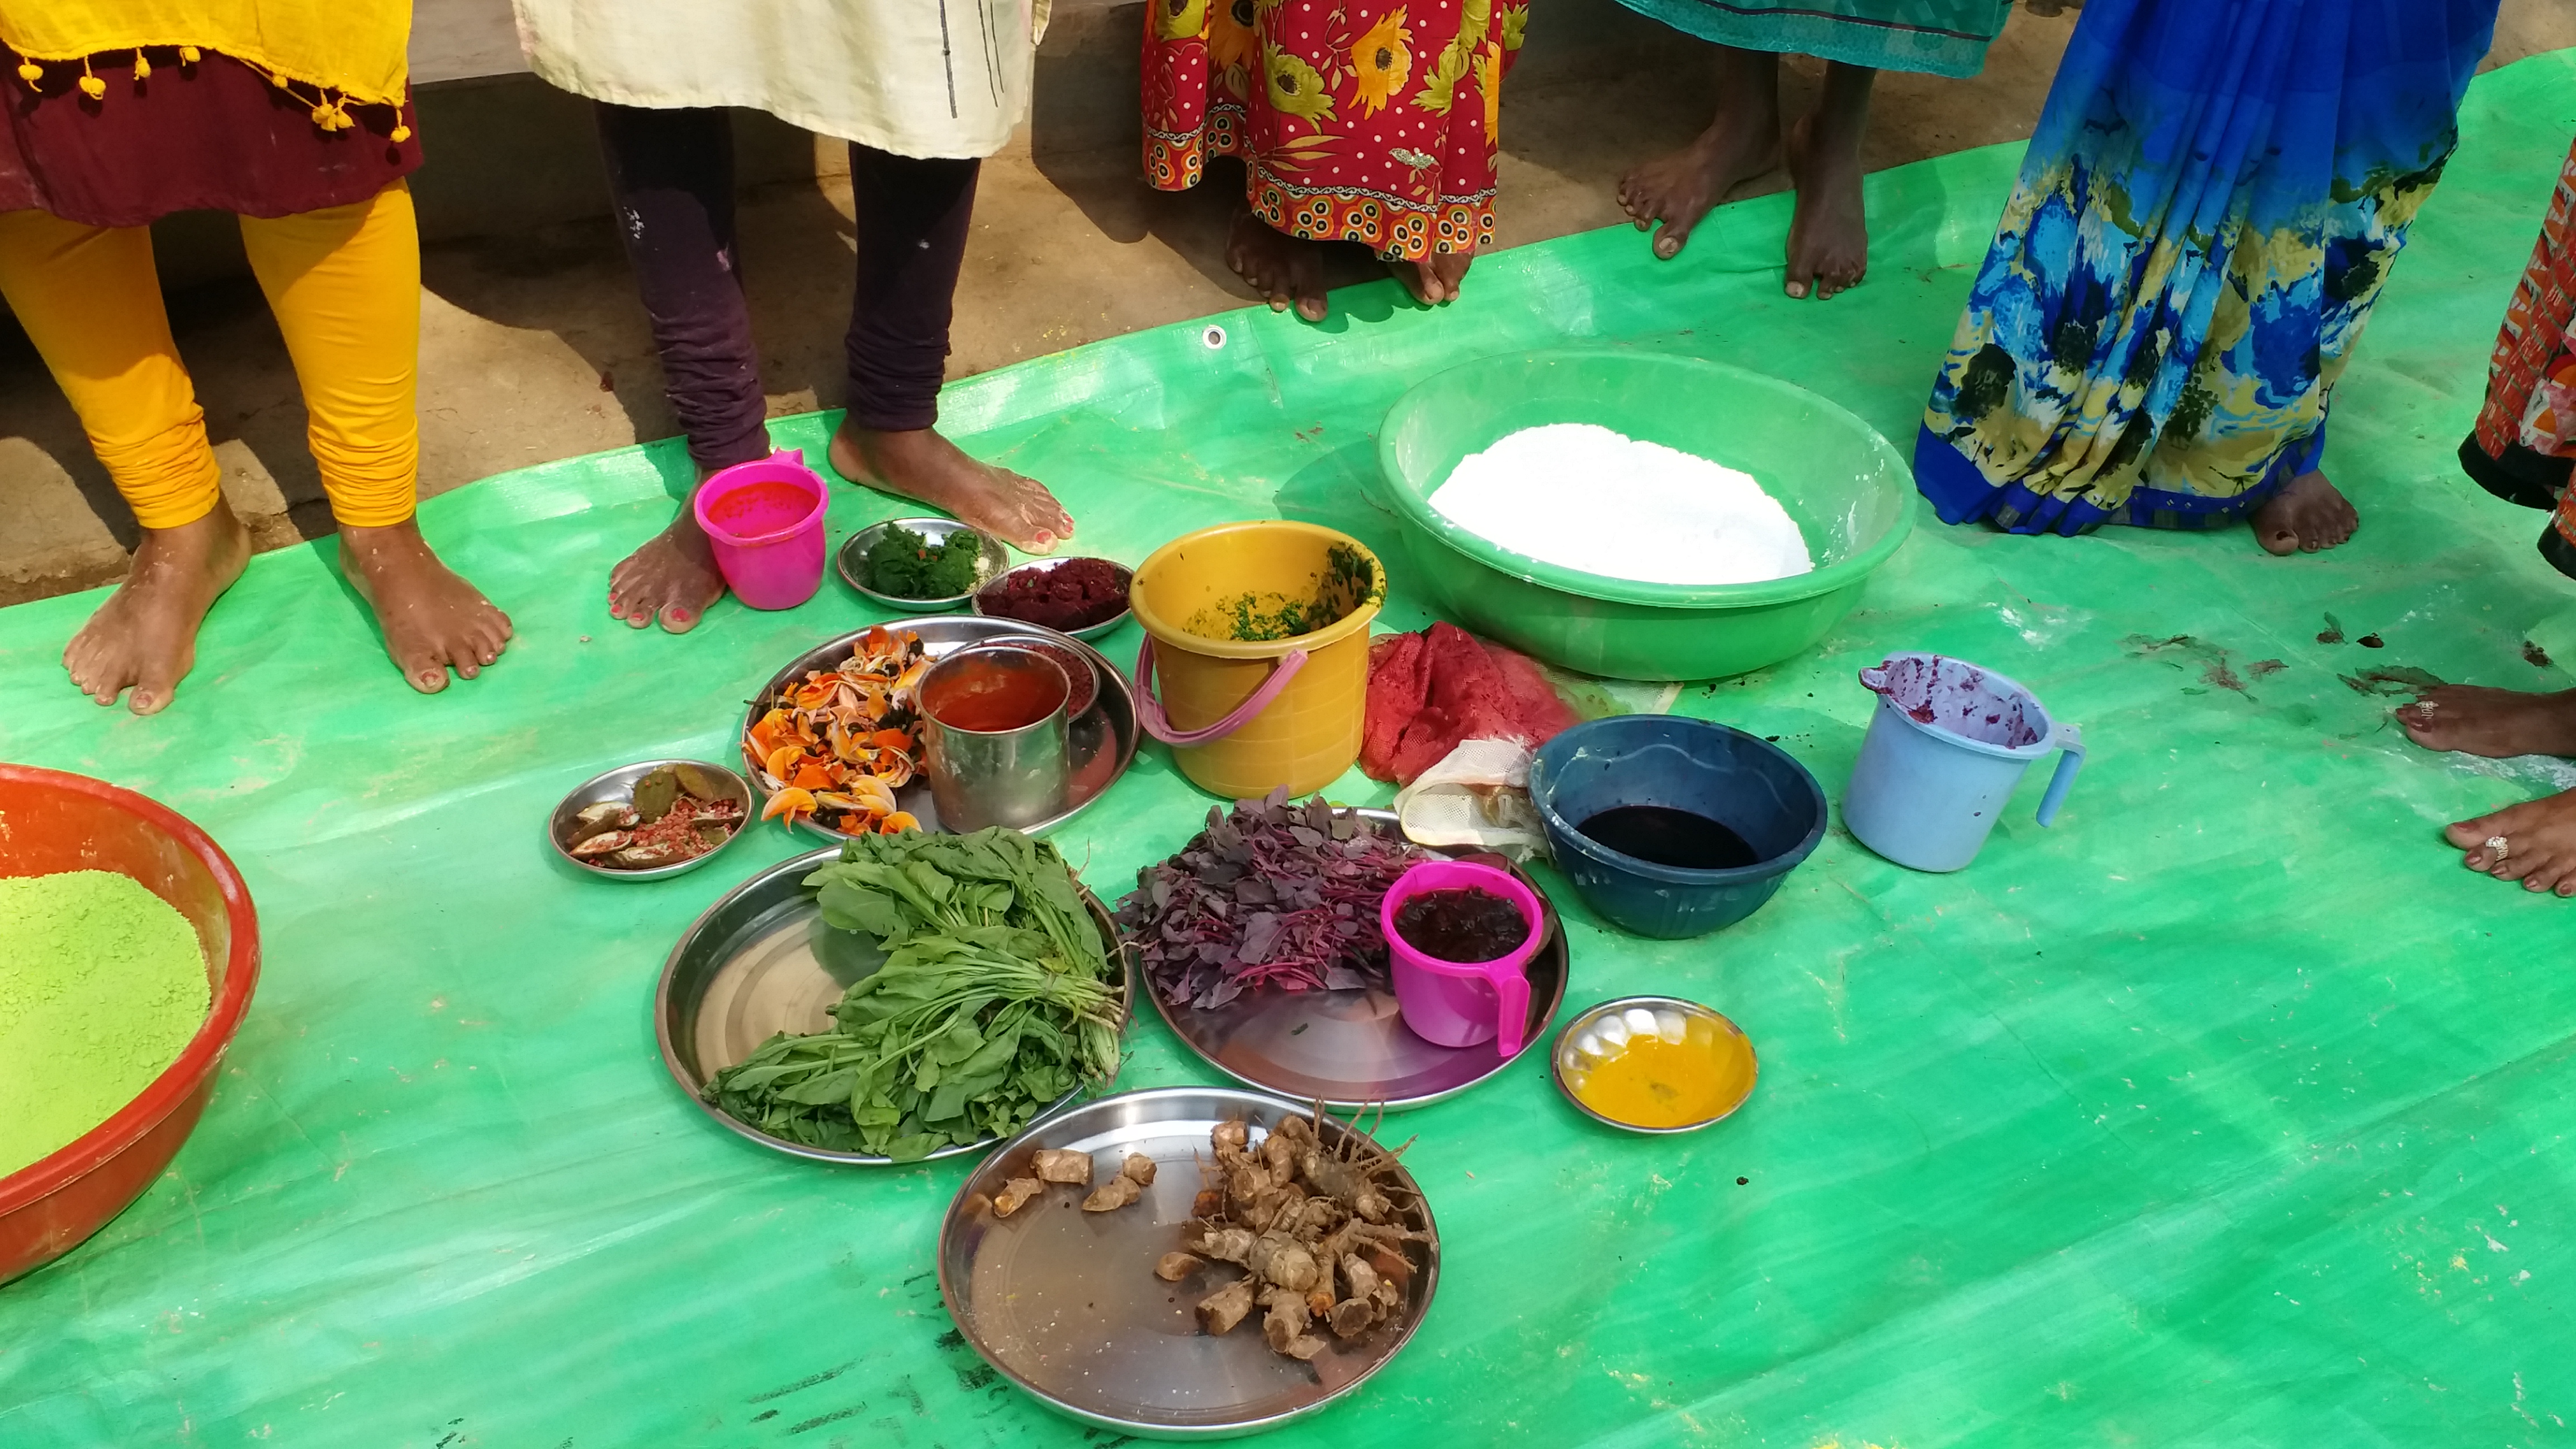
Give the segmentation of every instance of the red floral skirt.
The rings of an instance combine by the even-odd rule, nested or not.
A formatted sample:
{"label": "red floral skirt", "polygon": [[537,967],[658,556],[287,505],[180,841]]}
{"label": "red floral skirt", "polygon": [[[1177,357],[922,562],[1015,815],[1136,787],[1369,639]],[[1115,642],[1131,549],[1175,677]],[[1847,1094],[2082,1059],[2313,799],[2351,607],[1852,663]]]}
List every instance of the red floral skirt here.
{"label": "red floral skirt", "polygon": [[1492,240],[1499,88],[1520,45],[1529,7],[1523,0],[1150,0],[1146,7],[1142,90],[1146,177],[1160,190],[1185,190],[1200,181],[1210,157],[1231,155],[1246,163],[1248,204],[1268,225],[1300,239],[1361,242],[1386,258],[1419,261],[1435,253],[1472,253]]}
{"label": "red floral skirt", "polygon": [[2542,537],[2541,552],[2563,571],[2576,576],[2576,487],[2568,487],[2576,454],[2576,149],[2572,149],[2562,171],[2538,241],[2508,309],[2493,352],[2485,403],[2461,457],[2473,477],[2498,495],[2545,507],[2550,493],[2557,494],[2552,526]]}

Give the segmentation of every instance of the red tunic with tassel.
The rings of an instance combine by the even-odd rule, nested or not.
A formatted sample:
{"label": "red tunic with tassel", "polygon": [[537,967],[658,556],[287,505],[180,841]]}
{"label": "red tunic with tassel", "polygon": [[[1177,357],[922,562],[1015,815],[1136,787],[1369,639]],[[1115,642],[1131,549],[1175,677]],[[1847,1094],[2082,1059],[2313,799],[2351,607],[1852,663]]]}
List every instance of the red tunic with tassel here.
{"label": "red tunic with tassel", "polygon": [[282,84],[256,68],[218,53],[158,47],[92,56],[85,62],[32,62],[0,45],[0,210],[41,209],[73,222],[110,227],[140,226],[179,210],[212,209],[272,219],[362,201],[418,168],[422,158],[411,106],[357,105],[299,83]]}

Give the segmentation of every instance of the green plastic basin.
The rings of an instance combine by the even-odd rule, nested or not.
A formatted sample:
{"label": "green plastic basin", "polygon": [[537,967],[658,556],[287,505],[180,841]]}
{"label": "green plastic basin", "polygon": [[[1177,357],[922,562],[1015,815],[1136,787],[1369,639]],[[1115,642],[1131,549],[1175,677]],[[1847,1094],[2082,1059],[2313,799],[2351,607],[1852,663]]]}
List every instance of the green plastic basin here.
{"label": "green plastic basin", "polygon": [[[1891,443],[1846,409],[1782,380],[1704,360],[1605,348],[1569,348],[1487,358],[1443,372],[1413,387],[1389,410],[1378,447],[1388,503],[1402,523],[1413,579],[1432,595],[1444,617],[1559,666],[1590,674],[1641,680],[1695,680],[1740,674],[1784,660],[1812,646],[1854,606],[1869,574],[1894,553],[1912,528],[1915,497],[1909,468]],[[1427,502],[1460,460],[1523,428],[1566,422],[1594,423],[1749,472],[1797,521],[1819,566],[1809,574],[1761,583],[1695,587],[1629,581],[1558,567],[1500,547],[1445,520]],[[1588,507],[1586,479],[1567,478],[1561,506],[1571,513]]]}

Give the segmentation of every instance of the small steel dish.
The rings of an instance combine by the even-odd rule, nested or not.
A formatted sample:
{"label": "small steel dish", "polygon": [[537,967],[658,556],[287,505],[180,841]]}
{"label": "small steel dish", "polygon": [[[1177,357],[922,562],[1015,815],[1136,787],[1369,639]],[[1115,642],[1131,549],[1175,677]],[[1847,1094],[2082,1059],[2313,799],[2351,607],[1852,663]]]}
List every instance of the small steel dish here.
{"label": "small steel dish", "polygon": [[[733,845],[755,821],[757,805],[749,782],[737,771],[722,765],[698,760],[663,759],[640,762],[619,767],[592,778],[568,793],[550,815],[547,830],[549,843],[565,862],[593,876],[624,881],[661,880],[696,870]],[[579,811],[595,803],[630,801],[637,781],[657,768],[688,764],[708,773],[724,788],[724,796],[743,807],[743,819],[726,839],[700,855],[670,865],[633,869],[620,869],[597,865],[572,855],[570,846]]]}
{"label": "small steel dish", "polygon": [[[717,1072],[742,1060],[777,1032],[808,1033],[828,1029],[831,1009],[851,984],[877,970],[886,959],[872,938],[826,925],[804,877],[841,857],[837,846],[789,858],[755,875],[712,904],[682,935],[666,960],[655,994],[654,1011],[659,1052],[669,1074],[700,1110],[735,1134],[778,1152],[819,1161],[880,1166],[892,1160],[883,1156],[819,1148],[778,1139],[726,1114],[702,1095],[703,1084]],[[1122,1034],[1131,1015],[1134,972],[1108,912],[1086,887],[1080,891],[1114,965]],[[989,1139],[933,1152],[926,1161],[985,1150]],[[1040,1114],[1041,1121],[1086,1091],[1079,1085]]]}
{"label": "small steel dish", "polygon": [[[861,529],[847,539],[836,554],[835,567],[844,582],[861,594],[899,612],[914,614],[942,613],[968,601],[975,593],[1009,568],[1009,553],[999,541],[953,519],[928,517],[884,520]],[[866,556],[877,540],[896,527],[908,529],[933,544],[942,544],[954,534],[969,533],[981,540],[974,584],[964,593],[940,597],[911,598],[883,593],[865,583]]]}
{"label": "small steel dish", "polygon": [[[1430,1238],[1401,1313],[1352,1340],[1336,1339],[1309,1364],[1272,1353],[1256,1320],[1218,1338],[1201,1332],[1194,1305],[1233,1275],[1231,1269],[1203,1269],[1178,1283],[1165,1283],[1151,1270],[1190,1219],[1213,1127],[1240,1118],[1259,1139],[1287,1116],[1310,1117],[1312,1105],[1230,1088],[1174,1087],[1115,1094],[1039,1120],[985,1159],[961,1185],[940,1229],[938,1271],[944,1303],[967,1342],[1003,1376],[1058,1413],[1126,1435],[1163,1439],[1221,1439],[1270,1430],[1313,1413],[1349,1394],[1405,1347],[1426,1315],[1437,1285],[1441,1246],[1427,1201],[1400,1162],[1394,1172],[1401,1219]],[[1006,1220],[993,1217],[991,1200],[1041,1147],[1092,1152],[1097,1178],[1131,1151],[1156,1160],[1158,1176],[1137,1203],[1106,1213],[1083,1213],[1077,1188],[1054,1186]],[[1354,1128],[1328,1116],[1319,1130],[1326,1145],[1339,1144]]]}
{"label": "small steel dish", "polygon": [[[1550,1075],[1564,1098],[1587,1117],[1619,1130],[1652,1135],[1666,1135],[1695,1131],[1727,1118],[1748,1100],[1758,1079],[1758,1061],[1748,1037],[1728,1017],[1702,1004],[1670,996],[1633,996],[1600,1003],[1571,1016],[1549,1047]],[[1579,1045],[1585,1035],[1612,1019],[1640,1011],[1658,1016],[1669,1013],[1688,1021],[1696,1020],[1710,1022],[1722,1036],[1740,1041],[1748,1066],[1743,1089],[1717,1113],[1701,1121],[1670,1127],[1641,1126],[1609,1117],[1583,1102],[1567,1079],[1567,1070],[1579,1067],[1584,1053]],[[1633,1023],[1622,1022],[1622,1031],[1634,1031]]]}
{"label": "small steel dish", "polygon": [[[1032,559],[1004,570],[981,582],[972,597],[970,606],[977,615],[1027,624],[1010,615],[985,609],[983,598],[985,592],[1003,586],[1011,576],[1047,572],[1071,562],[1076,556],[1067,555]],[[1116,613],[1096,623],[1077,629],[1062,631],[1077,639],[1088,640],[1100,638],[1129,621],[1133,610],[1123,605]],[[1132,582],[1133,572],[1129,567],[1106,559],[1097,559],[1115,569],[1120,574],[1122,591]]]}

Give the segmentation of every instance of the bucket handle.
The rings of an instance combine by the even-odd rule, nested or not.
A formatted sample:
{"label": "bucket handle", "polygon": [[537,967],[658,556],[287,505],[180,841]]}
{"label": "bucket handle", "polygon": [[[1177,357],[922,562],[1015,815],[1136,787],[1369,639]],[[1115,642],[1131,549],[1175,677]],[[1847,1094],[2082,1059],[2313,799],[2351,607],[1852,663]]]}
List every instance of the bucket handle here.
{"label": "bucket handle", "polygon": [[1135,693],[1139,719],[1147,733],[1170,747],[1193,747],[1231,734],[1270,706],[1309,659],[1303,649],[1292,649],[1278,658],[1270,675],[1235,709],[1210,725],[1194,730],[1174,729],[1154,691],[1155,669],[1154,640],[1149,633],[1140,646],[1135,672]]}
{"label": "bucket handle", "polygon": [[2085,747],[2080,728],[2072,723],[2055,722],[2050,742],[2062,751],[2037,813],[2037,822],[2044,827],[2051,826],[2084,761]]}

